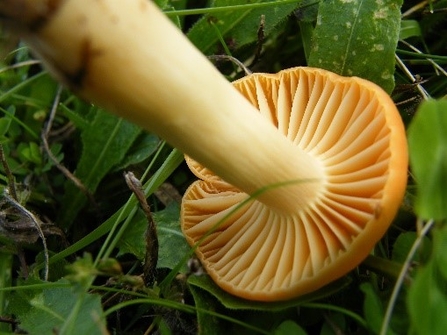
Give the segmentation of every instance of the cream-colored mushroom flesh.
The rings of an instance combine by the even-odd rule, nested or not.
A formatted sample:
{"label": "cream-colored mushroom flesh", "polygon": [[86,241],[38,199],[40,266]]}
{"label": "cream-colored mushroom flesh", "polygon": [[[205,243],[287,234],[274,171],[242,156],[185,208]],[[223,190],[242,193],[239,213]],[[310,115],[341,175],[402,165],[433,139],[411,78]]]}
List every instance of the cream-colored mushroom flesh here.
{"label": "cream-colored mushroom flesh", "polygon": [[[399,113],[388,95],[374,84],[360,78],[345,78],[323,70],[310,68],[294,68],[275,74],[254,74],[234,82],[234,86],[272,123],[292,142],[301,156],[306,157],[317,167],[317,171],[309,171],[310,179],[304,174],[299,181],[293,176],[290,184],[317,185],[310,198],[304,200],[305,194],[297,194],[296,208],[280,210],[281,206],[268,206],[240,191],[188,157],[187,162],[192,171],[201,179],[191,185],[184,195],[181,213],[182,229],[190,245],[198,245],[196,253],[208,273],[221,288],[234,295],[252,300],[265,301],[286,300],[311,292],[346,274],[360,263],[384,234],[395,216],[404,194],[407,176],[407,152],[405,132]],[[268,197],[269,187],[267,178],[263,197]],[[253,148],[252,150],[275,150],[275,148]]]}

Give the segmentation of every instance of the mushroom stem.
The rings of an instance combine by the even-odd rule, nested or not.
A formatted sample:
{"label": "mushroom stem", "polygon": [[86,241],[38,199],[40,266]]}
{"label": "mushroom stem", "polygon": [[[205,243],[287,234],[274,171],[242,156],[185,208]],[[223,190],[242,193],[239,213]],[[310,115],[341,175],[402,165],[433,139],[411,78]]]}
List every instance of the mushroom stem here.
{"label": "mushroom stem", "polygon": [[249,194],[269,185],[282,184],[284,187],[274,187],[259,195],[258,200],[280,211],[290,211],[305,205],[303,195],[312,196],[318,194],[322,181],[322,168],[319,163],[296,147],[253,107],[209,62],[162,13],[150,0],[105,0],[101,1],[81,0],[3,0],[0,16],[7,26],[19,33],[55,76],[82,97],[136,123],[146,129],[154,132],[211,170],[227,182]]}

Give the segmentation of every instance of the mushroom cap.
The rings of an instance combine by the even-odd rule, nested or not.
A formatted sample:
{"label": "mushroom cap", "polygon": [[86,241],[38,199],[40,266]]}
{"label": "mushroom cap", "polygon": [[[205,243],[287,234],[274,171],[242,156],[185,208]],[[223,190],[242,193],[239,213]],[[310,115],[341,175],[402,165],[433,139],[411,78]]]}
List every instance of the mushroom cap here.
{"label": "mushroom cap", "polygon": [[184,194],[181,211],[182,229],[189,244],[197,247],[195,251],[203,266],[218,286],[229,293],[249,300],[266,301],[287,300],[316,290],[349,272],[364,260],[389,227],[402,201],[406,187],[408,158],[405,131],[400,115],[390,97],[378,86],[368,81],[354,77],[346,78],[321,69],[303,67],[285,70],[275,74],[253,74],[232,83],[244,96],[297,147],[321,162],[323,174],[318,195],[291,213],[280,212],[265,205],[229,184],[195,161],[187,157],[188,166],[200,180],[193,183]]}

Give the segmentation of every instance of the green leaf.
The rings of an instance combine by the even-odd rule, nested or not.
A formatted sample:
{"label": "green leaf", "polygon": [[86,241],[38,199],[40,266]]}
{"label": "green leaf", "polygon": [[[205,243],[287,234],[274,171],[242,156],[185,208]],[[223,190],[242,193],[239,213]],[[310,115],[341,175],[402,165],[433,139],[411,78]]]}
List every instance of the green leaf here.
{"label": "green leaf", "polygon": [[417,194],[415,202],[415,211],[422,219],[443,219],[447,218],[447,122],[447,101],[443,100],[437,101],[431,100],[421,104],[418,111],[408,129],[408,136],[411,168],[417,183]]}
{"label": "green leaf", "polygon": [[[76,292],[67,287],[44,288],[41,292],[37,291],[33,291],[26,295],[16,293],[11,295],[11,307],[9,312],[15,314],[20,322],[20,328],[26,330],[29,335],[51,335],[59,332],[67,335],[84,334],[99,335],[103,334],[102,330],[105,329],[105,320],[101,317],[102,313],[101,301],[99,295],[91,295],[84,292]],[[61,281],[58,283],[66,283],[66,281]]]}
{"label": "green leaf", "polygon": [[81,130],[85,129],[89,126],[89,122],[77,111],[69,108],[65,105],[61,104],[59,108],[70,121],[74,124],[77,129]]}
{"label": "green leaf", "polygon": [[[159,241],[159,253],[158,268],[167,268],[171,269],[176,266],[185,254],[189,252],[190,248],[185,239],[180,227],[180,223],[179,219],[180,213],[180,206],[176,203],[170,203],[164,210],[154,213],[154,220],[157,226],[157,230]],[[185,264],[181,270],[186,271],[186,266]]]}
{"label": "green leaf", "polygon": [[190,291],[194,299],[195,306],[198,308],[197,313],[197,322],[200,326],[200,334],[226,335],[229,332],[225,330],[225,322],[221,319],[213,315],[210,315],[204,311],[216,311],[220,307],[215,299],[208,294],[197,287],[190,286]]}
{"label": "green leaf", "polygon": [[[281,22],[297,7],[297,3],[272,4],[261,8],[255,8],[234,9],[230,6],[241,5],[247,5],[247,1],[241,0],[215,0],[211,7],[228,7],[228,9],[220,12],[204,15],[190,30],[187,35],[194,45],[205,54],[211,54],[216,52],[221,36],[227,41],[231,41],[231,45],[237,48],[257,41],[258,37],[257,33],[261,22],[261,15],[265,15],[265,20],[264,33],[267,37],[275,28]],[[257,0],[250,2],[253,4],[260,3],[264,1]]]}
{"label": "green leaf", "polygon": [[33,163],[37,165],[41,165],[42,163],[42,156],[38,145],[34,142],[30,142],[28,143],[20,143],[17,149],[19,153],[19,157],[21,158],[23,162],[29,162]]}
{"label": "green leaf", "polygon": [[298,22],[315,23],[316,20],[318,15],[318,10],[320,1],[310,0],[302,0],[300,3],[299,7],[294,11],[294,15],[296,18]]}
{"label": "green leaf", "polygon": [[156,151],[159,144],[160,140],[156,135],[149,133],[144,132],[139,135],[127,153],[124,159],[120,164],[115,170],[122,170],[132,165],[137,164],[142,162],[149,157]]}
{"label": "green leaf", "polygon": [[[51,145],[50,148],[51,153],[53,154],[57,161],[57,162],[61,162],[62,161],[64,157],[64,153],[62,152],[62,148],[63,148],[62,144],[56,142]],[[45,172],[49,171],[51,167],[55,165],[55,163],[51,160],[47,160],[45,165],[42,167],[42,171]]]}
{"label": "green leaf", "polygon": [[[11,124],[12,119],[10,115],[5,115],[4,117],[0,118],[0,136],[5,136],[8,131]],[[8,110],[13,116],[15,112],[15,109],[13,108],[8,108]]]}
{"label": "green leaf", "polygon": [[[371,283],[363,283],[360,287],[365,294],[364,305],[364,312],[368,327],[372,330],[374,334],[378,334],[382,326],[384,315],[384,308],[382,302],[377,294],[374,289]],[[387,334],[395,334],[390,329]]]}
{"label": "green leaf", "polygon": [[447,225],[439,229],[434,229],[433,234],[433,257],[426,265],[418,269],[417,273],[412,285],[409,290],[408,299],[408,307],[411,318],[414,334],[444,335],[447,328],[447,318],[444,316],[447,315],[447,276],[446,272],[447,264],[445,253],[447,242]]}
{"label": "green leaf", "polygon": [[119,250],[118,255],[119,256],[126,254],[131,254],[136,256],[139,260],[143,260],[145,255],[145,240],[144,238],[147,225],[146,218],[142,211],[138,211],[134,217],[131,223],[122,236],[117,245]]}
{"label": "green leaf", "polygon": [[445,281],[440,282],[440,278],[436,274],[435,268],[433,263],[429,263],[427,266],[419,270],[418,273],[409,293],[409,310],[411,317],[413,328],[416,334],[444,335],[447,328],[447,299],[445,292]]}
{"label": "green leaf", "polygon": [[[397,262],[402,263],[406,260],[408,254],[418,236],[416,232],[404,232],[398,236],[393,246],[392,255],[392,260]],[[420,250],[416,254],[413,260],[415,262],[420,262],[428,258],[430,254],[431,250],[431,242],[428,237],[424,237]]]}
{"label": "green leaf", "polygon": [[[153,218],[156,224],[159,243],[159,257],[157,265],[158,268],[164,268],[173,269],[190,249],[181,231],[179,220],[180,210],[179,205],[175,203],[171,203],[164,210],[153,213]],[[128,228],[118,244],[119,254],[131,253],[143,261],[146,249],[144,236],[146,231],[147,223],[145,216],[141,212],[135,217],[135,221]],[[182,269],[184,273],[187,270],[185,265]]]}
{"label": "green leaf", "polygon": [[[218,335],[237,334],[251,335],[266,334],[304,334],[306,333],[285,332],[288,330],[297,331],[296,325],[291,321],[282,325],[282,323],[291,318],[296,316],[296,305],[286,310],[261,310],[259,309],[235,310],[222,305],[216,298],[207,291],[202,289],[197,286],[190,285],[190,290],[194,300],[197,311],[197,322],[199,326],[199,334],[207,335],[208,334]],[[277,325],[281,324],[277,329],[273,330],[271,325]]]}
{"label": "green leaf", "polygon": [[259,302],[246,300],[232,295],[224,291],[217,286],[208,275],[203,275],[199,276],[190,276],[187,283],[191,286],[196,286],[208,292],[217,298],[224,307],[231,309],[244,309],[266,311],[279,311],[291,307],[315,300],[321,299],[337,292],[349,285],[351,281],[348,277],[344,277],[339,280],[332,283],[315,292],[302,296],[298,298],[286,301],[270,302]]}
{"label": "green leaf", "polygon": [[323,68],[345,76],[356,76],[364,78],[376,83],[390,94],[394,86],[394,57],[400,30],[400,8],[402,0],[365,1],[361,0],[330,0],[320,2],[317,24],[315,29],[312,49],[309,59],[309,66]]}
{"label": "green leaf", "polygon": [[[75,175],[91,193],[94,193],[97,187],[106,174],[123,161],[125,155],[141,131],[139,127],[102,110],[98,110],[92,123],[84,129],[81,135],[83,147],[82,154],[76,169]],[[60,212],[64,215],[58,220],[63,227],[69,226],[86,202],[86,196],[70,182],[67,187],[63,201],[64,206]]]}
{"label": "green leaf", "polygon": [[[433,243],[434,247],[433,252],[433,258],[437,268],[442,278],[441,284],[443,289],[447,288],[446,284],[447,282],[447,255],[446,251],[447,243],[447,226],[443,226],[438,228],[433,231]],[[447,291],[445,289],[444,293],[447,295]]]}
{"label": "green leaf", "polygon": [[274,331],[274,335],[288,335],[292,334],[297,335],[307,335],[306,331],[294,322],[290,320],[286,320],[280,324],[278,328]]}
{"label": "green leaf", "polygon": [[401,22],[401,26],[399,38],[400,39],[404,40],[411,37],[421,37],[422,35],[420,26],[418,21],[414,20],[402,20]]}

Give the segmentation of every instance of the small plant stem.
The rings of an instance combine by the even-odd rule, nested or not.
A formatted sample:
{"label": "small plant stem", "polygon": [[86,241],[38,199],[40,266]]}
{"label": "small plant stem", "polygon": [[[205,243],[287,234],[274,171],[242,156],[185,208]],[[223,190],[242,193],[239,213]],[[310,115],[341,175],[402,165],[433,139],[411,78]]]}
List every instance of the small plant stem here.
{"label": "small plant stem", "polygon": [[[119,229],[115,235],[115,232],[118,228],[119,223],[121,222],[125,215],[124,215],[127,211],[123,209],[114,224],[107,237],[107,238],[98,254],[94,264],[96,266],[101,259],[105,259],[109,257],[113,251],[120,238],[125,231],[133,217],[136,213],[137,209],[134,205],[133,199],[136,195],[132,195],[131,197],[125,205],[124,208],[128,206],[132,205],[133,207],[129,213],[127,213],[126,219]],[[143,175],[143,179],[147,175],[150,170],[164,147],[164,144],[159,147],[157,152],[151,162],[146,169]],[[148,185],[145,185],[144,193],[147,197],[148,191]]]}
{"label": "small plant stem", "polygon": [[418,3],[403,13],[402,14],[402,18],[405,18],[422,9],[427,5],[428,1],[429,0],[425,0]]}
{"label": "small plant stem", "polygon": [[48,157],[53,163],[63,174],[66,178],[73,182],[73,183],[87,198],[95,209],[97,213],[99,213],[99,209],[97,204],[92,194],[78,178],[72,173],[62,164],[58,160],[54,155],[51,150],[49,146],[48,139],[53,123],[59,103],[62,90],[62,86],[59,85],[46,125],[43,129],[41,134],[41,138],[43,145],[44,150]]}
{"label": "small plant stem", "polygon": [[398,278],[402,268],[401,264],[394,262],[384,258],[375,256],[370,254],[361,264],[373,272],[376,272],[391,278],[394,279]]}
{"label": "small plant stem", "polygon": [[136,197],[146,217],[147,222],[147,226],[145,234],[146,250],[145,255],[143,273],[144,271],[144,279],[146,286],[151,286],[154,284],[156,277],[156,267],[158,259],[159,244],[158,239],[156,226],[154,222],[150,207],[146,199],[141,182],[135,176],[132,172],[127,172],[125,175],[125,179],[128,186]]}
{"label": "small plant stem", "polygon": [[[33,138],[37,140],[39,137],[28,125],[19,118],[15,116],[15,114],[8,109],[3,109],[5,108],[0,107],[0,111],[9,117],[16,123],[26,130],[27,133]],[[2,97],[0,94],[0,101]]]}
{"label": "small plant stem", "polygon": [[228,316],[211,310],[203,309],[191,306],[183,303],[179,303],[171,300],[158,298],[156,299],[136,299],[125,301],[110,308],[104,312],[103,316],[106,317],[111,314],[123,308],[134,305],[141,304],[146,304],[151,306],[155,305],[178,310],[186,313],[190,313],[201,312],[210,316],[218,318],[235,324],[258,333],[268,335],[272,333],[267,330],[262,329]]}
{"label": "small plant stem", "polygon": [[[440,72],[445,76],[447,76],[447,72],[431,58],[427,58],[427,61],[431,64],[432,64],[435,69],[436,70]],[[421,51],[409,43],[403,40],[401,40],[400,43],[404,44],[409,48],[419,54],[423,54]]]}
{"label": "small plant stem", "polygon": [[[47,73],[43,71],[31,77],[30,77],[16,85],[12,88],[9,90],[0,94],[0,102],[2,102],[7,99],[11,97],[14,94],[27,87],[47,74]],[[32,131],[30,131],[31,135],[36,138],[39,137]],[[26,123],[21,122],[22,127]],[[27,127],[27,131],[31,129]]]}
{"label": "small plant stem", "polygon": [[364,319],[359,315],[344,308],[333,305],[326,304],[322,303],[305,303],[301,305],[302,307],[318,309],[322,309],[334,311],[338,312],[350,317],[351,318],[364,328],[366,329],[368,328],[366,320]]}
{"label": "small plant stem", "polygon": [[232,56],[228,55],[211,55],[206,57],[211,60],[221,61],[225,60],[226,61],[230,61],[237,65],[239,67],[244,71],[245,75],[248,75],[252,73],[243,63],[236,58]]}
{"label": "small plant stem", "polygon": [[44,268],[44,280],[47,281],[49,274],[49,254],[47,246],[46,239],[41,227],[41,221],[32,213],[23,206],[16,200],[13,198],[5,191],[3,195],[7,203],[8,203],[12,206],[24,216],[31,222],[32,222],[38,233],[38,234],[42,241],[43,246],[44,260],[45,265]]}
{"label": "small plant stem", "polygon": [[[402,61],[396,54],[395,58],[398,65],[401,69],[407,76],[412,82],[412,83],[416,83],[417,81],[417,79],[415,77]],[[430,97],[430,96],[426,90],[419,84],[416,85],[418,86],[416,86],[418,90],[424,99],[424,100],[428,100]]]}
{"label": "small plant stem", "polygon": [[6,157],[4,153],[3,145],[1,143],[0,146],[0,159],[6,175],[8,182],[8,189],[11,196],[14,200],[18,201],[17,193],[15,184],[15,180],[14,176],[11,171],[8,163],[7,162]]}
{"label": "small plant stem", "polygon": [[25,61],[13,64],[0,69],[0,73],[2,73],[9,70],[16,69],[21,67],[34,65],[36,64],[40,64],[40,61],[38,60],[27,60],[29,61]]}
{"label": "small plant stem", "polygon": [[399,293],[406,276],[411,265],[411,262],[415,254],[419,248],[423,240],[423,238],[430,230],[434,224],[434,220],[429,220],[424,226],[420,232],[418,236],[414,242],[405,260],[395,284],[389,301],[387,307],[382,324],[380,335],[385,335],[387,334],[393,310]]}
{"label": "small plant stem", "polygon": [[[228,11],[241,10],[249,10],[271,6],[275,6],[292,3],[297,3],[301,0],[276,0],[276,1],[257,3],[236,5],[216,7],[203,8],[191,9],[179,10],[165,11],[164,13],[168,16],[183,16],[192,15],[211,14]],[[311,4],[317,3],[319,1],[316,1]]]}

